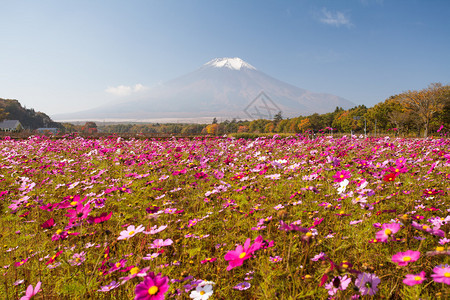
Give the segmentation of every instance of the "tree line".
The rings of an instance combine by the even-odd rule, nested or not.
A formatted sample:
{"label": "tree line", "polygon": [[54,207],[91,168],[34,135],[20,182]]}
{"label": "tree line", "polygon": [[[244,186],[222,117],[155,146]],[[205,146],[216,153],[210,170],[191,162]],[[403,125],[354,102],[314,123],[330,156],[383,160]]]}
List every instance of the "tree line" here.
{"label": "tree line", "polygon": [[5,99],[0,99],[0,120],[7,119],[18,119],[25,129],[33,130],[38,128],[47,127],[59,128],[62,133],[78,132],[90,134],[100,132],[105,133],[160,134],[202,135],[200,134],[219,135],[234,133],[293,133],[310,134],[333,133],[356,133],[379,134],[393,133],[405,136],[426,136],[431,132],[438,132],[442,134],[450,133],[450,85],[443,85],[439,83],[433,83],[426,88],[417,91],[413,90],[394,95],[370,108],[360,105],[347,110],[337,106],[333,112],[322,114],[317,113],[307,116],[299,116],[295,118],[283,118],[282,112],[278,112],[271,120],[264,119],[250,120],[227,120],[219,123],[215,118],[211,124],[154,123],[146,124],[126,124],[98,125],[94,122],[86,122],[83,126],[69,123],[58,123],[51,120],[46,114],[22,107],[17,100]]}

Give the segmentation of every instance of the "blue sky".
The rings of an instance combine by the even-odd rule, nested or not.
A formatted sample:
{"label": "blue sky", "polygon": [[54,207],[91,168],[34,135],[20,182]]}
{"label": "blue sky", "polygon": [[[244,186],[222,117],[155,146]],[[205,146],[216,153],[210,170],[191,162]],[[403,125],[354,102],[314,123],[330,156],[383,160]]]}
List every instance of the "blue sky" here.
{"label": "blue sky", "polygon": [[450,1],[446,0],[295,0],[271,1],[261,0],[217,1],[213,0],[107,1],[98,0],[56,1],[0,1],[0,98],[18,99],[25,106],[51,115],[88,109],[113,101],[124,100],[153,86],[195,70],[215,57],[240,57],[266,74],[304,89],[335,94],[357,103],[371,106],[403,91],[422,89],[434,82],[450,84]]}

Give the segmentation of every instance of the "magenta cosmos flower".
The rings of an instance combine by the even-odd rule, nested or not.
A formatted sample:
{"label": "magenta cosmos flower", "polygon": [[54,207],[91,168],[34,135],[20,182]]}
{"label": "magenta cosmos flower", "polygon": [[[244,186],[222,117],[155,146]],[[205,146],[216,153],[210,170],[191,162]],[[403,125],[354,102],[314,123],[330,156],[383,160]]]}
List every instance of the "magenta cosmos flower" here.
{"label": "magenta cosmos flower", "polygon": [[251,258],[251,254],[261,248],[262,242],[263,240],[261,236],[259,236],[255,239],[255,243],[252,245],[250,245],[251,241],[250,237],[245,241],[244,245],[245,246],[237,245],[236,250],[232,250],[230,251],[224,256],[225,260],[229,261],[229,265],[227,268],[228,271],[234,268],[242,265],[244,260]]}
{"label": "magenta cosmos flower", "polygon": [[434,274],[431,275],[431,276],[435,282],[438,282],[450,285],[450,266],[446,264],[444,265],[440,265],[436,266],[433,270]]}
{"label": "magenta cosmos flower", "polygon": [[350,172],[345,170],[340,170],[342,171],[338,171],[335,175],[331,176],[335,179],[334,182],[341,182],[351,177],[351,173]]}
{"label": "magenta cosmos flower", "polygon": [[417,274],[407,274],[405,279],[403,281],[404,284],[411,286],[418,284],[421,284],[425,279],[426,281],[426,274],[423,270],[421,273]]}
{"label": "magenta cosmos flower", "polygon": [[400,228],[400,224],[396,223],[386,223],[381,226],[382,230],[377,232],[376,234],[376,238],[378,242],[387,242],[388,238],[398,232]]}
{"label": "magenta cosmos flower", "polygon": [[164,299],[164,294],[168,291],[169,287],[168,282],[169,281],[168,277],[162,277],[161,274],[155,275],[154,272],[150,272],[144,279],[144,281],[140,283],[136,286],[135,293],[135,300],[160,300]]}
{"label": "magenta cosmos flower", "polygon": [[392,256],[392,262],[398,263],[399,266],[405,266],[409,264],[407,263],[413,262],[418,260],[420,256],[420,252],[418,251],[408,250],[405,252],[399,252],[396,254]]}
{"label": "magenta cosmos flower", "polygon": [[85,205],[80,201],[81,202],[78,202],[76,207],[74,208],[76,209],[69,209],[67,212],[69,213],[65,215],[70,218],[70,220],[84,219],[87,218],[91,210],[90,205],[89,203]]}

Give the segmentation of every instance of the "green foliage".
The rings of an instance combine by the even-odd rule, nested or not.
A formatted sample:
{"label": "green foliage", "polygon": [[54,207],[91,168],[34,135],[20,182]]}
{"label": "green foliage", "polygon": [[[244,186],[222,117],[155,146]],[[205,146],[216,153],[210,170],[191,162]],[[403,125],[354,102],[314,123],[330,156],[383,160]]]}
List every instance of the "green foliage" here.
{"label": "green foliage", "polygon": [[63,125],[57,122],[52,121],[51,118],[42,112],[37,112],[33,109],[28,109],[24,107],[20,104],[18,100],[6,99],[0,98],[0,119],[4,119],[7,118],[11,120],[19,120],[24,127],[24,129],[33,130],[40,128],[55,128],[64,129]]}

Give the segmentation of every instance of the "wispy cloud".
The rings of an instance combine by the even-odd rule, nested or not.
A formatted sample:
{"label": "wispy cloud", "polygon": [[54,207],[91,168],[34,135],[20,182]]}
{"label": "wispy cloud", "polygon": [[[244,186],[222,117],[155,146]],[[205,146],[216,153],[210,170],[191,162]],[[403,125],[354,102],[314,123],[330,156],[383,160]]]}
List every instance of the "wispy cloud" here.
{"label": "wispy cloud", "polygon": [[325,8],[324,7],[318,17],[318,20],[322,23],[338,27],[342,26],[351,27],[353,26],[349,18],[345,13],[337,11],[335,12],[329,11],[329,10]]}
{"label": "wispy cloud", "polygon": [[141,84],[137,84],[133,86],[118,85],[120,86],[113,87],[109,87],[104,91],[115,96],[127,96],[147,90],[147,89],[148,88]]}

